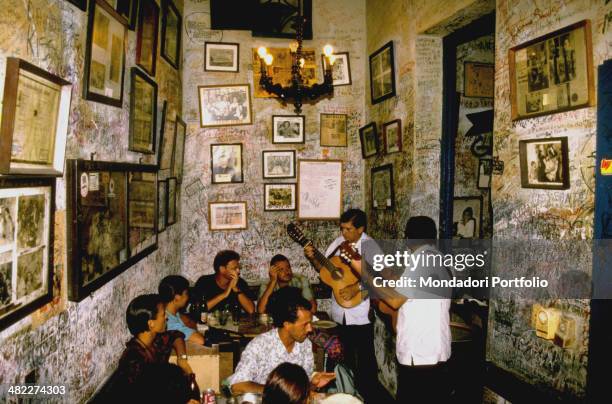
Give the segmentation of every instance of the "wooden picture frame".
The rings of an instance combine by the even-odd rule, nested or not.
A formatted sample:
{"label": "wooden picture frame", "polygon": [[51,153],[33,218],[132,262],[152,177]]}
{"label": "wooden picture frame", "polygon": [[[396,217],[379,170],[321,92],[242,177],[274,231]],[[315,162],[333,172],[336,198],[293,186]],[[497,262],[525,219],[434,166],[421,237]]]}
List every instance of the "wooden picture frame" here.
{"label": "wooden picture frame", "polygon": [[166,215],[166,228],[176,223],[178,214],[177,209],[178,187],[176,178],[172,177],[167,179],[168,186],[167,189],[166,204],[167,208]]}
{"label": "wooden picture frame", "polygon": [[205,42],[204,71],[227,72],[231,72],[235,73],[239,72],[239,43]]}
{"label": "wooden picture frame", "polygon": [[342,213],[343,191],[343,160],[322,160],[298,159],[298,183],[297,216],[297,220],[334,220],[339,219]]}
{"label": "wooden picture frame", "polygon": [[6,64],[6,71],[0,131],[0,174],[25,174],[63,176],[64,162],[70,110],[72,84],[65,80],[21,59],[8,57]]}
{"label": "wooden picture frame", "polygon": [[160,131],[161,140],[160,138],[159,165],[159,170],[164,171],[168,170],[173,171],[176,136],[176,115],[173,120],[169,119],[169,113],[166,102],[166,109],[162,112],[164,113],[162,129]]}
{"label": "wooden picture frame", "polygon": [[136,170],[138,171],[128,171],[128,184],[127,188],[128,202],[128,238],[129,256],[133,257],[152,246],[157,246],[158,223],[157,219],[158,210],[157,206],[158,200],[157,172],[149,173]]}
{"label": "wooden picture frame", "polygon": [[296,211],[296,193],[297,187],[295,183],[266,183],[264,186],[264,211],[270,212],[271,211]]}
{"label": "wooden picture frame", "polygon": [[348,147],[348,120],[346,114],[336,114],[320,113],[320,143],[321,147]]}
{"label": "wooden picture frame", "polygon": [[163,100],[158,115],[158,123],[157,127],[158,129],[158,133],[156,143],[156,149],[155,164],[160,171],[161,162],[161,158],[163,146],[163,142],[168,104],[167,100]]}
{"label": "wooden picture frame", "polygon": [[168,213],[168,180],[158,180],[158,191],[157,195],[158,199],[158,206],[157,204],[158,212],[158,234],[163,232],[166,228]]}
{"label": "wooden picture frame", "polygon": [[272,144],[305,144],[305,115],[272,115]]}
{"label": "wooden picture frame", "polygon": [[137,31],[136,52],[136,65],[142,68],[145,72],[151,76],[155,76],[156,68],[157,44],[158,39],[159,7],[155,0],[140,0],[139,5],[139,11]]}
{"label": "wooden picture frame", "polygon": [[275,179],[296,178],[296,150],[264,150],[262,153],[262,175],[263,179]]}
{"label": "wooden picture frame", "polygon": [[[482,218],[483,198],[479,194],[478,196],[454,197],[453,202],[453,239],[477,239],[482,238]],[[463,220],[465,215],[467,220]]]}
{"label": "wooden picture frame", "polygon": [[371,168],[371,192],[372,208],[379,210],[392,210],[395,206],[395,201],[393,177],[393,168],[392,164],[387,164],[382,166]]}
{"label": "wooden picture frame", "polygon": [[553,138],[542,138],[523,140],[519,140],[519,154],[520,160],[521,182],[522,188],[550,189],[562,190],[570,188],[570,181],[568,139],[567,137],[557,137]]}
{"label": "wooden picture frame", "polygon": [[486,189],[490,189],[491,183],[493,163],[492,164],[492,159],[487,158],[485,159],[481,158],[479,160],[477,180],[477,188],[485,190]]}
{"label": "wooden picture frame", "polygon": [[121,16],[104,0],[90,0],[86,46],[84,77],[83,83],[84,99],[101,103],[121,108],[123,104],[123,87],[125,75],[126,57],[127,27],[123,24]]}
{"label": "wooden picture frame", "polygon": [[375,122],[372,122],[359,129],[361,147],[362,153],[362,157],[365,159],[369,157],[374,156],[378,154],[380,149],[380,144]]}
{"label": "wooden picture frame", "polygon": [[402,136],[401,119],[398,119],[388,122],[383,125],[383,133],[385,154],[390,154],[400,152],[402,151]]}
{"label": "wooden picture frame", "polygon": [[490,63],[486,63],[467,61],[464,64],[464,88],[463,93],[464,97],[487,98],[494,98],[494,85],[495,65]]}
{"label": "wooden picture frame", "polygon": [[157,107],[157,84],[137,67],[131,67],[130,115],[129,150],[149,154],[155,154],[156,139]]}
{"label": "wooden picture frame", "polygon": [[369,56],[371,100],[372,105],[376,104],[396,95],[394,56],[393,41],[390,41]]}
{"label": "wooden picture frame", "polygon": [[211,152],[211,184],[240,183],[244,183],[243,166],[243,147],[242,143],[231,143],[227,144],[210,144]]}
{"label": "wooden picture frame", "polygon": [[591,31],[590,20],[583,20],[512,48],[508,51],[510,80],[511,116],[512,121],[593,106],[595,97]]}
{"label": "wooden picture frame", "polygon": [[219,201],[217,202],[209,202],[209,216],[208,214],[209,231],[248,230],[248,222],[246,202],[242,201]]}
{"label": "wooden picture frame", "polygon": [[237,84],[235,85],[216,85],[198,86],[200,121],[201,128],[208,127],[250,125],[253,121],[250,91],[250,86],[247,84]]}
{"label": "wooden picture frame", "polygon": [[124,22],[130,30],[134,30],[136,27],[136,22],[138,11],[138,0],[115,0],[115,9],[119,15],[123,18]]}
{"label": "wooden picture frame", "polygon": [[87,0],[66,0],[70,3],[74,5],[83,11],[87,11]]}
{"label": "wooden picture frame", "polygon": [[161,56],[178,71],[180,63],[181,45],[182,23],[182,18],[180,13],[177,8],[171,0],[162,0],[162,29]]}
{"label": "wooden picture frame", "polygon": [[[347,86],[352,84],[352,83],[349,54],[348,52],[340,52],[336,53],[332,53],[335,60],[332,66],[332,73],[333,85],[334,87]],[[325,55],[321,55],[321,60],[323,71],[325,71],[327,66],[326,59]]]}
{"label": "wooden picture frame", "polygon": [[176,177],[179,184],[182,183],[184,164],[185,141],[186,139],[186,124],[181,118],[177,116],[175,123],[175,142],[174,155],[172,163],[173,170],[172,171],[174,177]]}

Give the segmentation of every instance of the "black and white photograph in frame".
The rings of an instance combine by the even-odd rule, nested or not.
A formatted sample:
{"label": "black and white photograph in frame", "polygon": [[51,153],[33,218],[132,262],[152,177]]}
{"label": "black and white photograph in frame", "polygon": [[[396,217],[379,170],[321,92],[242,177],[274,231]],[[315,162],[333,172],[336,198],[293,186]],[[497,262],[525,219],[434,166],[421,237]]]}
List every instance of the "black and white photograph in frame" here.
{"label": "black and white photograph in frame", "polygon": [[242,230],[248,228],[246,202],[242,201],[235,202],[233,201],[226,201],[222,202],[209,202],[209,231],[228,230]]}
{"label": "black and white photograph in frame", "polygon": [[455,197],[453,201],[453,239],[476,239],[480,238],[482,218],[482,196],[468,196],[466,197]]}
{"label": "black and white photograph in frame", "polygon": [[394,209],[394,196],[393,173],[393,167],[390,163],[382,166],[376,167],[371,169],[371,186],[372,208],[380,210]]}
{"label": "black and white photograph in frame", "polygon": [[395,80],[394,60],[393,41],[390,41],[372,54],[369,59],[370,73],[371,101],[373,105],[396,95]]}
{"label": "black and white photograph in frame", "polygon": [[252,123],[252,114],[250,92],[250,86],[247,84],[240,84],[236,85],[210,85],[198,87],[200,115],[200,127],[226,126],[247,125]]}
{"label": "black and white photograph in frame", "polygon": [[569,172],[568,141],[567,137],[559,137],[555,138],[546,138],[523,140],[519,141],[519,149],[521,176],[521,184],[523,188],[556,189],[568,189],[570,185]]}
{"label": "black and white photograph in frame", "polygon": [[359,129],[361,145],[362,152],[362,156],[364,159],[375,155],[379,153],[379,141],[375,122],[372,122]]}
{"label": "black and white photograph in frame", "polygon": [[295,168],[296,154],[295,150],[271,150],[267,151],[262,151],[262,168],[263,178],[266,179],[295,178],[296,174]]}
{"label": "black and white photograph in frame", "polygon": [[272,143],[297,144],[301,144],[305,143],[305,117],[302,115],[274,115],[272,119],[273,134]]}
{"label": "black and white photograph in frame", "polygon": [[264,184],[264,211],[291,211],[296,210],[296,184],[276,183],[271,183],[269,184]]}
{"label": "black and white photograph in frame", "polygon": [[[333,86],[337,87],[340,86],[352,85],[349,57],[349,52],[341,52],[332,54],[332,58],[334,59],[332,66],[332,72]],[[322,60],[323,70],[325,71],[327,64],[326,59],[324,55],[321,56]]]}
{"label": "black and white photograph in frame", "polygon": [[235,144],[211,144],[212,184],[229,183],[243,183],[242,143],[237,143]]}
{"label": "black and white photograph in frame", "polygon": [[239,72],[239,43],[233,43],[205,42],[205,63],[204,70],[207,71],[230,72]]}

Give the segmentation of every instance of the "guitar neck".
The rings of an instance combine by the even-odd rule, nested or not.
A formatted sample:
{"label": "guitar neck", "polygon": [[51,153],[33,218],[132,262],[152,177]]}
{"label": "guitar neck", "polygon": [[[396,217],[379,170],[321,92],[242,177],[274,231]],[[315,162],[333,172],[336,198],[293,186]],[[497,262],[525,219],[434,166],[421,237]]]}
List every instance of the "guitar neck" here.
{"label": "guitar neck", "polygon": [[314,250],[315,259],[325,267],[331,272],[333,273],[338,270],[337,269],[329,259],[315,247],[311,240],[306,240],[303,242],[299,242],[302,246],[306,246],[308,244],[312,245]]}

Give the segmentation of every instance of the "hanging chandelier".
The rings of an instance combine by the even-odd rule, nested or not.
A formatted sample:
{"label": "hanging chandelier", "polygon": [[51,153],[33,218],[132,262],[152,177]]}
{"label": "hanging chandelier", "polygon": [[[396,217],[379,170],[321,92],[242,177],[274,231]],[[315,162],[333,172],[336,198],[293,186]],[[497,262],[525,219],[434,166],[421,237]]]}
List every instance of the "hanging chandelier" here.
{"label": "hanging chandelier", "polygon": [[324,81],[320,84],[318,83],[311,86],[305,85],[303,71],[305,60],[302,50],[304,19],[299,6],[298,16],[296,18],[296,41],[290,45],[292,60],[292,76],[290,86],[283,86],[277,83],[275,84],[269,72],[269,69],[273,61],[273,56],[269,53],[265,47],[259,47],[257,52],[260,59],[261,78],[258,84],[266,91],[277,96],[283,104],[292,101],[294,107],[294,112],[299,115],[301,113],[303,102],[316,102],[317,99],[327,96],[333,96],[333,87],[332,68],[334,61],[333,49],[331,45],[326,45],[323,49],[324,55],[326,62],[324,68]]}

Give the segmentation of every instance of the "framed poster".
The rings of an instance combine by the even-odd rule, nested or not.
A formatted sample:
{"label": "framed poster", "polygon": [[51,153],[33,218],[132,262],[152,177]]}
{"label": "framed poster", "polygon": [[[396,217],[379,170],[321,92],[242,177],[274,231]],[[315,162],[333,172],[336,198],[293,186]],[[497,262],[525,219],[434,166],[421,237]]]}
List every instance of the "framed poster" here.
{"label": "framed poster", "polygon": [[[274,78],[274,82],[286,86],[290,86],[292,78],[292,62],[294,55],[289,48],[279,48],[271,47],[267,49],[269,54],[273,56],[273,62],[271,66],[264,66]],[[302,55],[305,65],[301,68],[304,85],[311,86],[318,84],[318,68],[316,58],[316,53],[314,48],[302,48]],[[261,78],[261,61],[256,48],[252,49],[253,73],[253,83],[259,83]],[[277,96],[268,92],[258,84],[254,86],[253,93],[255,98],[277,98]]]}
{"label": "framed poster", "polygon": [[477,182],[477,187],[480,189],[490,189],[492,173],[492,159],[479,159],[478,175]]}
{"label": "framed poster", "polygon": [[0,178],[0,331],[52,300],[53,292],[53,243],[55,184],[55,178],[38,179],[22,178]]}
{"label": "framed poster", "polygon": [[248,84],[241,84],[237,85],[218,85],[198,86],[200,117],[200,123],[201,127],[248,125],[252,123],[250,88]]}
{"label": "framed poster", "polygon": [[127,27],[121,23],[121,18],[113,8],[104,0],[90,0],[88,27],[86,46],[84,77],[84,99],[111,105],[121,108],[123,101],[123,87],[125,67],[125,49],[127,38]]}
{"label": "framed poster", "polygon": [[228,230],[237,230],[248,229],[247,218],[246,202],[209,202],[209,231]]}
{"label": "framed poster", "polygon": [[556,138],[544,138],[524,140],[519,141],[519,150],[521,177],[521,184],[523,188],[556,189],[570,189],[569,168],[568,143],[567,137],[558,137]]}
{"label": "framed poster", "polygon": [[236,143],[234,144],[211,144],[212,184],[229,183],[243,183],[242,144],[240,143]]}
{"label": "framed poster", "polygon": [[150,154],[155,154],[156,135],[157,93],[157,84],[139,69],[132,66],[131,73],[130,116],[130,125],[129,150]]}
{"label": "framed poster", "polygon": [[177,8],[171,0],[162,0],[162,32],[161,55],[167,62],[178,70],[179,66],[181,45],[182,18]]}
{"label": "framed poster", "polygon": [[376,122],[372,122],[367,125],[359,129],[361,145],[362,152],[362,156],[364,159],[379,154],[379,140],[376,128]]}
{"label": "framed poster", "polygon": [[477,62],[464,62],[464,97],[494,98],[494,74],[495,73],[494,64],[481,63]]}
{"label": "framed poster", "polygon": [[594,105],[594,83],[592,61],[591,29],[589,20],[584,20],[512,48],[509,50],[510,88],[512,120],[517,120],[585,107]]}
{"label": "framed poster", "polygon": [[453,239],[476,239],[481,237],[482,209],[482,196],[469,196],[467,197],[455,197],[453,201]]}
{"label": "framed poster", "polygon": [[371,168],[371,190],[372,208],[380,210],[389,210],[394,208],[394,195],[393,172],[393,167],[390,163],[379,167]]}
{"label": "framed poster", "polygon": [[157,189],[157,174],[139,171],[130,171],[128,174],[128,235],[130,256],[136,256],[141,252],[152,246],[157,246]]}
{"label": "framed poster", "polygon": [[343,168],[343,162],[340,160],[312,160],[298,159],[298,201],[297,216],[299,220],[328,220],[338,219],[342,212],[342,202],[343,184],[342,180]]}
{"label": "framed poster", "polygon": [[347,147],[347,114],[332,114],[322,113],[320,116],[320,145],[323,147]]}
{"label": "framed poster", "polygon": [[134,30],[136,25],[136,18],[137,12],[138,0],[108,0],[112,6],[114,1],[114,7],[117,12],[124,20],[130,30]]}
{"label": "framed poster", "polygon": [[175,147],[173,160],[172,164],[173,168],[173,176],[177,178],[178,183],[182,183],[184,159],[185,144],[186,134],[186,125],[184,121],[177,116],[175,126]]}
{"label": "framed poster", "polygon": [[376,104],[380,102],[396,95],[395,82],[394,60],[393,41],[390,41],[375,52],[369,57],[371,97],[372,104]]}
{"label": "framed poster", "polygon": [[383,126],[383,133],[385,152],[386,154],[390,154],[402,151],[402,141],[401,120],[397,119],[386,123]]}
{"label": "framed poster", "polygon": [[296,184],[276,183],[271,183],[269,184],[264,184],[264,211],[292,211],[296,210]]}
{"label": "framed poster", "polygon": [[[340,52],[338,53],[333,53],[332,56],[334,59],[332,66],[332,72],[333,86],[337,87],[340,86],[352,85],[350,66],[349,59],[349,52]],[[321,55],[322,65],[323,71],[325,71],[327,67],[325,55]]]}
{"label": "framed poster", "polygon": [[173,170],[174,156],[176,137],[176,116],[172,119],[170,119],[171,115],[167,108],[167,104],[165,103],[166,108],[163,111],[164,116],[162,120],[163,122],[162,129],[160,132],[161,137],[160,144],[159,167],[160,170]]}
{"label": "framed poster", "polygon": [[233,43],[205,42],[205,61],[204,70],[207,71],[230,72],[239,72],[239,43]]}
{"label": "framed poster", "polygon": [[159,8],[155,0],[140,0],[140,7],[137,31],[136,54],[136,64],[151,76],[155,76],[156,66],[158,32],[159,12]]}
{"label": "framed poster", "polygon": [[167,183],[168,181],[167,203],[166,227],[175,224],[177,220],[177,183],[176,178],[168,178]]}
{"label": "framed poster", "polygon": [[158,217],[157,221],[158,225],[158,233],[163,232],[166,228],[168,209],[168,199],[167,201],[168,193],[168,180],[158,180],[158,190],[157,194],[158,198],[158,202],[157,206],[158,210]]}
{"label": "framed poster", "polygon": [[295,20],[300,13],[305,19],[303,30],[303,39],[309,40],[313,38],[312,23],[312,0],[253,0],[253,5],[251,22],[252,32],[252,36],[257,37],[288,38],[295,39],[296,33]]}
{"label": "framed poster", "polygon": [[301,115],[274,115],[272,118],[273,134],[272,143],[277,144],[277,143],[292,144],[301,144],[305,143],[305,116]]}
{"label": "framed poster", "polygon": [[7,59],[0,131],[0,174],[37,174],[61,176],[64,170],[64,163],[72,84],[21,59],[9,57]]}
{"label": "framed poster", "polygon": [[296,154],[295,150],[271,150],[267,151],[262,151],[262,168],[263,178],[266,179],[295,178],[296,176],[295,166]]}

